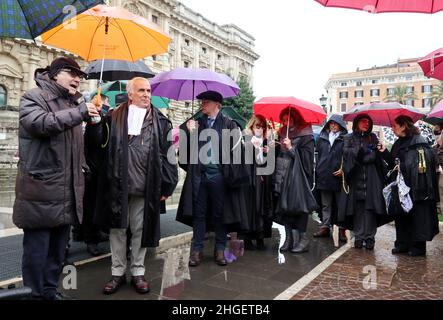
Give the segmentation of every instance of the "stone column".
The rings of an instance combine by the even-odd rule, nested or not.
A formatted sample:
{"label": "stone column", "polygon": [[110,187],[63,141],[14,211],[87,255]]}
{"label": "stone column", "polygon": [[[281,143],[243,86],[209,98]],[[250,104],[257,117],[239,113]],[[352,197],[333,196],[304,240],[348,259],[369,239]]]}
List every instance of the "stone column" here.
{"label": "stone column", "polygon": [[217,51],[215,49],[211,48],[210,49],[210,69],[213,71],[215,71],[215,65],[217,58]]}
{"label": "stone column", "polygon": [[176,41],[175,46],[176,44],[175,57],[175,66],[171,66],[175,68],[179,67],[182,67],[181,51],[182,43],[182,36],[180,32],[178,31],[175,32],[176,36]]}
{"label": "stone column", "polygon": [[195,45],[194,46],[194,63],[193,67],[195,68],[199,68],[199,58],[201,47],[199,42],[198,41],[194,41]]}
{"label": "stone column", "polygon": [[28,60],[28,86],[27,90],[34,88],[36,85],[34,79],[34,73],[37,68],[38,68],[40,60],[41,60],[40,55],[40,49],[36,47],[32,46],[28,49],[30,49],[30,54]]}

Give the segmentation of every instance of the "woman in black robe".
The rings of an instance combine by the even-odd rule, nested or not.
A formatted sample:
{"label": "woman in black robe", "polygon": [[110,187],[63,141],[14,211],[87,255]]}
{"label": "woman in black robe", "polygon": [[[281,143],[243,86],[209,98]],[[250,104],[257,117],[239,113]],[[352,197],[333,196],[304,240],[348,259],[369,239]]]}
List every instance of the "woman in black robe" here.
{"label": "woman in black robe", "polygon": [[[253,115],[247,125],[245,139],[245,149],[248,155],[254,159],[247,159],[249,164],[249,168],[251,179],[251,185],[248,192],[249,196],[248,216],[249,220],[249,232],[242,235],[242,238],[244,238],[246,250],[265,250],[264,238],[270,238],[272,231],[272,199],[271,178],[270,174],[262,174],[266,166],[266,162],[268,150],[267,129],[267,123],[265,118],[261,115]],[[252,240],[256,240],[256,248],[252,241]]]}
{"label": "woman in black robe", "polygon": [[[279,147],[276,152],[277,156],[273,185],[276,206],[275,210],[274,221],[285,226],[286,236],[284,244],[280,249],[281,252],[290,251],[293,253],[302,253],[308,251],[309,243],[309,239],[306,233],[309,213],[311,214],[316,205],[311,189],[314,182],[314,147],[315,145],[312,126],[305,122],[297,110],[293,108],[285,108],[280,115],[280,121],[283,125],[279,131]],[[294,208],[294,200],[296,206],[301,210],[285,210],[285,206]],[[289,192],[288,186],[292,185],[297,190],[294,192]],[[315,206],[311,206],[313,201]]]}
{"label": "woman in black robe", "polygon": [[[411,256],[422,256],[426,255],[426,241],[431,241],[435,235],[439,233],[439,227],[437,213],[437,202],[439,201],[438,188],[438,182],[435,170],[435,159],[431,148],[426,139],[420,135],[419,129],[414,126],[412,119],[406,116],[400,116],[395,119],[392,129],[398,139],[394,144],[390,152],[385,150],[383,155],[389,165],[390,169],[394,169],[399,160],[399,168],[404,178],[405,184],[412,189],[409,192],[413,205],[411,210],[406,213],[399,207],[395,216],[396,236],[395,246],[392,250],[392,254],[398,254],[405,253]],[[397,177],[397,171],[394,170],[391,176],[393,182]]]}

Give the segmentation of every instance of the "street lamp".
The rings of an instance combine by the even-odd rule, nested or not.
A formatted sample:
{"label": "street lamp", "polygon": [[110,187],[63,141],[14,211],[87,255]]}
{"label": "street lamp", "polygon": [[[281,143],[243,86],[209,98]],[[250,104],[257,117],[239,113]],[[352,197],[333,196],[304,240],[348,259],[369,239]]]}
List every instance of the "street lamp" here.
{"label": "street lamp", "polygon": [[322,96],[319,98],[320,104],[326,113],[327,113],[327,109],[326,107],[327,101],[327,97],[323,96],[325,95],[323,93]]}

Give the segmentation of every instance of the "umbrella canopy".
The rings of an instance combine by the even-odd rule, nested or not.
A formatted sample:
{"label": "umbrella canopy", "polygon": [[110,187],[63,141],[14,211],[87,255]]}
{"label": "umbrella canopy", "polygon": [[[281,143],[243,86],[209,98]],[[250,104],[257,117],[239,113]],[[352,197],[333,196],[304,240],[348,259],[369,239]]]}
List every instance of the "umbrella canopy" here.
{"label": "umbrella canopy", "polygon": [[[135,77],[151,78],[155,76],[154,72],[150,70],[150,69],[143,61],[139,60],[135,62],[132,62],[120,60],[113,60],[105,59],[103,63],[103,74],[102,79],[106,81],[125,80],[129,80]],[[96,60],[89,64],[85,71],[88,79],[100,79],[100,75],[102,64],[102,60]]]}
{"label": "umbrella canopy", "polygon": [[177,100],[193,100],[201,93],[209,90],[216,91],[221,94],[224,98],[237,96],[240,90],[239,86],[231,78],[224,74],[217,73],[207,69],[178,68],[171,71],[165,72],[158,74],[150,81],[153,94]]}
{"label": "umbrella canopy", "polygon": [[166,108],[170,107],[169,106],[169,99],[164,97],[155,96],[151,96],[151,104],[155,107],[159,109]]}
{"label": "umbrella canopy", "polygon": [[372,13],[395,12],[404,12],[427,13],[435,13],[443,10],[443,0],[314,0],[327,7],[334,7],[354,9],[367,11]]}
{"label": "umbrella canopy", "polygon": [[40,35],[44,32],[53,28],[60,24],[73,13],[78,14],[83,12],[88,9],[104,2],[103,0],[35,0],[31,1],[27,0],[2,0],[0,3],[0,37],[12,37],[29,39],[33,39]]}
{"label": "umbrella canopy", "polygon": [[[111,59],[131,61],[133,62],[144,57],[167,52],[170,37],[155,24],[120,7],[112,7],[103,5],[99,5],[82,13],[60,25],[42,34],[42,39],[43,43],[67,50],[78,55],[87,61],[91,61],[101,59]],[[74,42],[73,39],[79,39]]]}
{"label": "umbrella canopy", "polygon": [[425,117],[425,118],[421,120],[429,124],[433,125],[442,124],[443,122],[443,118],[429,117]]}
{"label": "umbrella canopy", "polygon": [[349,111],[343,114],[343,119],[346,121],[353,121],[355,117],[362,114],[366,114],[370,116],[373,121],[374,125],[388,126],[392,126],[394,122],[395,118],[401,115],[409,116],[413,121],[414,123],[424,117],[424,114],[415,108],[397,103],[374,103],[367,105],[360,105],[355,107]]}
{"label": "umbrella canopy", "polygon": [[440,48],[430,53],[418,61],[418,63],[422,69],[425,76],[441,80],[443,80],[443,48]]}
{"label": "umbrella canopy", "polygon": [[[116,97],[120,94],[127,93],[126,90],[127,81],[116,81],[112,82],[106,83],[102,86],[102,93],[109,97],[111,107],[116,107],[117,103],[116,102]],[[153,106],[160,109],[169,107],[169,99],[164,97],[155,96],[151,96],[151,102]],[[91,97],[97,94],[97,90],[91,93]]]}
{"label": "umbrella canopy", "polygon": [[292,97],[264,97],[254,103],[254,114],[260,114],[269,119],[275,121],[279,121],[279,116],[281,111],[289,107],[295,108],[300,114],[303,119],[306,123],[315,124],[321,124],[326,117],[326,114],[322,107],[306,101]]}
{"label": "umbrella canopy", "polygon": [[443,100],[441,100],[434,106],[432,110],[427,116],[427,118],[443,118]]}

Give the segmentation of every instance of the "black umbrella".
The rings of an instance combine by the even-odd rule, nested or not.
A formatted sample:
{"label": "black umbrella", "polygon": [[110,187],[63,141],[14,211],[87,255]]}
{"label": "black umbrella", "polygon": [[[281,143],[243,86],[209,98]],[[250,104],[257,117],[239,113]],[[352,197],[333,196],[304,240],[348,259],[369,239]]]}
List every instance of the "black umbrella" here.
{"label": "black umbrella", "polygon": [[[137,77],[151,78],[155,76],[154,72],[141,60],[135,62],[131,62],[122,60],[110,60],[105,58],[103,68],[103,76],[102,80],[108,81],[123,80],[128,80]],[[102,65],[102,60],[95,60],[87,67],[85,71],[87,74],[88,79],[100,79],[100,73]]]}

